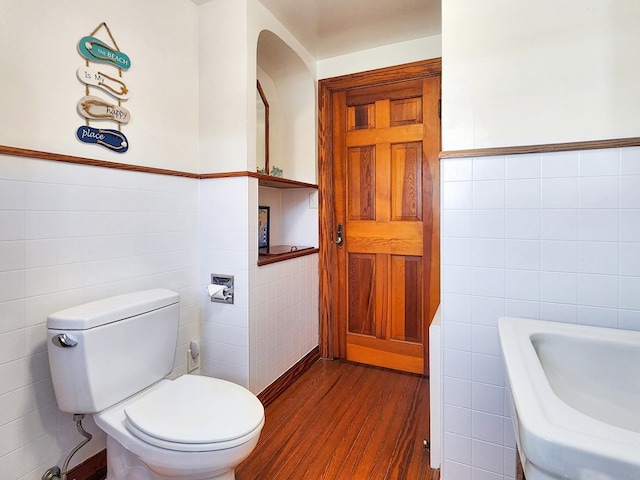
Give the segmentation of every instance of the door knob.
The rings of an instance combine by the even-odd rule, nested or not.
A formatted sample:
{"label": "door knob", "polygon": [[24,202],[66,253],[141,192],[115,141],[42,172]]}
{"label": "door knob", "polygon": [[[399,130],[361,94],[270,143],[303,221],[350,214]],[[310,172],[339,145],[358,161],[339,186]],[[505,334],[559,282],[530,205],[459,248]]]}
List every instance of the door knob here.
{"label": "door knob", "polygon": [[342,247],[344,243],[343,232],[343,226],[342,224],[338,224],[337,229],[337,233],[335,241],[338,247]]}

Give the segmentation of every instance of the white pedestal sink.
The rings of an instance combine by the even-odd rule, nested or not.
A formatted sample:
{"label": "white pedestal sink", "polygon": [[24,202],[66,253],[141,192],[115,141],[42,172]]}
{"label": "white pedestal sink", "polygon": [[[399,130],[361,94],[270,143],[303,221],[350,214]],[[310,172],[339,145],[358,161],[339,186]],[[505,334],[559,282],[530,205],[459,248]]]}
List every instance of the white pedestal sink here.
{"label": "white pedestal sink", "polygon": [[640,332],[586,326],[509,317],[499,319],[499,333],[509,386],[511,410],[518,447],[527,480],[640,480]]}

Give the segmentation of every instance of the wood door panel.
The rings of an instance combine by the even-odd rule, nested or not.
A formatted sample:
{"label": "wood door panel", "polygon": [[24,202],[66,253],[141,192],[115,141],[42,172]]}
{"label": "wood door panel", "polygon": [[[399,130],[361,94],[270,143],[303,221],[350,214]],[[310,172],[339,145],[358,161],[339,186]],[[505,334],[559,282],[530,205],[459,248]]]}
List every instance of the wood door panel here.
{"label": "wood door panel", "polygon": [[369,104],[351,106],[347,108],[347,130],[350,131],[362,129],[366,129],[375,128],[375,106],[374,102]]}
{"label": "wood door panel", "polygon": [[390,101],[390,126],[396,126],[410,124],[421,124],[423,120],[422,98],[419,97],[405,99],[393,100]]}
{"label": "wood door panel", "polygon": [[419,256],[423,253],[423,240],[422,236],[423,226],[421,222],[354,222],[349,224],[345,232],[345,240],[349,250],[361,253],[376,253],[393,254],[391,253]]}
{"label": "wood door panel", "polygon": [[375,160],[376,162],[375,146],[370,146],[354,147],[347,149],[347,167],[346,165],[348,207],[347,212],[349,220],[375,220],[376,172]]}
{"label": "wood door panel", "polygon": [[392,178],[391,195],[392,211],[391,220],[400,221],[422,221],[422,142],[417,142],[391,145],[391,174]]}
{"label": "wood door panel", "polygon": [[423,266],[421,257],[391,255],[391,280],[390,284],[391,300],[390,304],[391,330],[389,337],[393,340],[398,340],[418,343],[422,343],[423,279]]}
{"label": "wood door panel", "polygon": [[376,254],[349,254],[348,265],[348,289],[348,312],[348,332],[364,335],[375,335],[376,331],[375,313],[376,269]]}

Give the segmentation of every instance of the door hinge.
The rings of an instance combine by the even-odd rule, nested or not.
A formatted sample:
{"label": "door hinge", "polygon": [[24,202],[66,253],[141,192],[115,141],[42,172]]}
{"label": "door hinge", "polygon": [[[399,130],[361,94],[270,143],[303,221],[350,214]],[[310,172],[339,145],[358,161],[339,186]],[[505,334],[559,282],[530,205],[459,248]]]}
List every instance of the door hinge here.
{"label": "door hinge", "polygon": [[442,108],[441,99],[439,99],[438,102],[438,116],[441,121],[441,112]]}

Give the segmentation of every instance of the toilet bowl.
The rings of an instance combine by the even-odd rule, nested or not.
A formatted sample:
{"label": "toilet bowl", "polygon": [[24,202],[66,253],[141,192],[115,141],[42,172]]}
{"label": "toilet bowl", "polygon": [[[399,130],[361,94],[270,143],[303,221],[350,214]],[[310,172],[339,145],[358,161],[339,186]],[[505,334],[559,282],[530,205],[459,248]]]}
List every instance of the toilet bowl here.
{"label": "toilet bowl", "polygon": [[96,425],[107,434],[107,480],[233,480],[235,467],[250,454],[257,444],[264,421],[264,408],[256,396],[243,387],[228,381],[197,375],[183,375],[174,380],[166,378],[172,372],[177,344],[180,309],[178,293],[165,289],[155,289],[108,298],[51,314],[47,319],[49,363],[58,407],[65,412],[77,414],[93,414]]}
{"label": "toilet bowl", "polygon": [[157,480],[171,478],[186,480],[230,480],[234,479],[233,468],[246,458],[256,446],[264,421],[264,411],[261,403],[245,389],[230,382],[203,376],[185,375],[173,381],[163,380],[142,392],[94,415],[95,424],[108,434],[107,458],[108,468],[108,480],[129,480],[135,472],[135,480]]}

